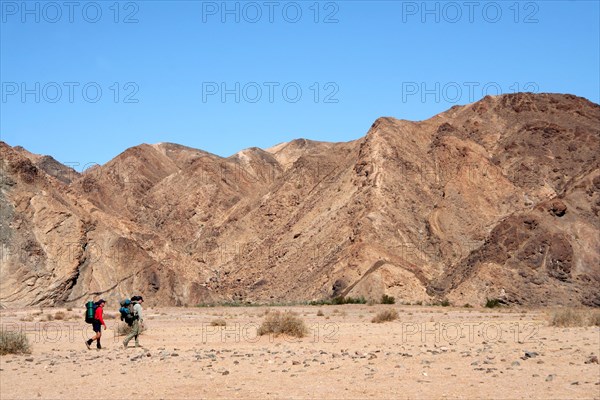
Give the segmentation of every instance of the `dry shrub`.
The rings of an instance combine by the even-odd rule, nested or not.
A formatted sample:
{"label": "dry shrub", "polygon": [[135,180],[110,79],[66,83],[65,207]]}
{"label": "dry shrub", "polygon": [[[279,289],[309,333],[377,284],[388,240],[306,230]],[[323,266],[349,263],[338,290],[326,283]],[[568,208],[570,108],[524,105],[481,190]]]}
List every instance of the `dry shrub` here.
{"label": "dry shrub", "polygon": [[319,309],[316,315],[319,316],[324,316],[324,315],[323,311]]}
{"label": "dry shrub", "polygon": [[568,308],[554,310],[550,316],[549,325],[559,327],[575,327],[596,326],[600,326],[600,311],[596,310],[588,310]]}
{"label": "dry shrub", "polygon": [[266,316],[258,330],[258,335],[272,334],[276,336],[283,334],[300,338],[305,336],[308,332],[308,331],[303,321],[295,313],[288,311],[282,313],[279,311],[271,311]]}
{"label": "dry shrub", "polygon": [[0,355],[13,354],[30,354],[31,350],[28,338],[23,332],[14,332],[0,331]]}
{"label": "dry shrub", "polygon": [[57,320],[64,320],[66,316],[65,312],[61,311],[57,311],[54,315],[54,319]]}
{"label": "dry shrub", "polygon": [[596,326],[600,326],[600,310],[594,310],[590,312],[589,325]]}
{"label": "dry shrub", "polygon": [[20,321],[27,322],[32,322],[34,319],[32,315],[27,315],[25,316],[21,318],[20,317]]}
{"label": "dry shrub", "polygon": [[[133,328],[125,323],[118,323],[117,328],[117,335],[120,336],[124,336],[128,335],[131,331],[132,329]],[[140,335],[145,331],[145,327],[141,325],[140,324],[140,329],[139,333]]]}
{"label": "dry shrub", "polygon": [[54,316],[52,314],[49,314],[45,315],[46,320],[48,321],[52,321],[54,320]]}
{"label": "dry shrub", "polygon": [[376,323],[381,323],[395,320],[399,318],[398,312],[394,309],[385,309],[387,310],[380,311],[371,321],[371,322]]}
{"label": "dry shrub", "polygon": [[210,325],[213,326],[223,326],[223,327],[227,325],[226,321],[222,319],[216,319],[212,321],[211,321]]}

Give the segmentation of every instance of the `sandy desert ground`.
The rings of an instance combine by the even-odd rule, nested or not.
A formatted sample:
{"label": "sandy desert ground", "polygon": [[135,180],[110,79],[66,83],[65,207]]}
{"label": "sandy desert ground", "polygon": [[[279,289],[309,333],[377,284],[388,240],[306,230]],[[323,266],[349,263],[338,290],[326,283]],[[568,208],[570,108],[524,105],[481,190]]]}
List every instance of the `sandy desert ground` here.
{"label": "sandy desert ground", "polygon": [[[26,330],[33,346],[31,355],[8,355],[0,357],[0,398],[5,399],[168,399],[191,398],[270,399],[280,398],[349,399],[456,399],[500,398],[505,399],[600,399],[600,366],[591,356],[598,356],[600,345],[600,327],[560,328],[547,326],[547,311],[488,310],[458,309],[439,307],[344,305],[340,306],[303,306],[270,308],[296,311],[311,331],[305,338],[257,336],[256,331],[268,307],[194,308],[150,308],[146,310],[147,331],[141,337],[142,348],[122,348],[122,337],[115,336],[117,319],[107,319],[109,329],[104,332],[102,351],[86,350],[84,336],[91,335],[89,325],[82,322],[83,310],[65,311],[67,319],[40,322],[61,309],[2,311],[1,322],[4,330]],[[400,312],[399,320],[380,324],[370,323],[371,318],[379,311],[391,307]],[[210,326],[215,319],[225,319],[227,327]],[[107,312],[116,315],[108,305]]]}

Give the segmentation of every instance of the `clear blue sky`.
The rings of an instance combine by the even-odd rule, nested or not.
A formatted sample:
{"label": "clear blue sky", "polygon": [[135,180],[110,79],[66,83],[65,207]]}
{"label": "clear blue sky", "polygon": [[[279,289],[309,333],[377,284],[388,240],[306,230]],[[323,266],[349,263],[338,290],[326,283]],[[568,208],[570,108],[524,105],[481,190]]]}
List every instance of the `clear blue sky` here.
{"label": "clear blue sky", "polygon": [[386,116],[414,120],[426,119],[456,104],[479,100],[486,93],[523,91],[570,93],[600,102],[599,1],[477,2],[472,7],[469,2],[344,1],[334,2],[220,2],[186,1],[78,2],[69,7],[62,2],[1,1],[1,140],[68,163],[104,163],[127,148],[142,143],[174,142],[227,156],[249,146],[267,147],[299,137],[328,141],[348,141],[363,136],[376,118]]}

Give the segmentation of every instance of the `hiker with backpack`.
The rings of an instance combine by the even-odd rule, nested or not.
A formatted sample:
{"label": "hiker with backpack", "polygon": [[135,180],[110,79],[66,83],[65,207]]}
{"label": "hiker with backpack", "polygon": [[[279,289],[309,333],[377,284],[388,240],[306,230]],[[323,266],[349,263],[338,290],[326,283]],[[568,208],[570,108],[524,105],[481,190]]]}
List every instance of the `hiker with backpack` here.
{"label": "hiker with backpack", "polygon": [[90,318],[86,316],[86,321],[89,322],[91,321],[93,330],[95,334],[92,338],[88,339],[85,343],[87,348],[91,350],[91,345],[95,339],[97,341],[96,346],[98,350],[102,349],[100,340],[102,335],[102,325],[106,331],[107,327],[103,319],[103,309],[106,302],[104,299],[100,299],[99,301],[90,306],[92,307],[91,311],[89,304],[88,307],[87,313],[91,313],[93,310],[93,319],[90,320]]}
{"label": "hiker with backpack", "polygon": [[133,305],[132,310],[131,325],[131,331],[126,337],[123,343],[125,349],[126,347],[127,349],[129,341],[133,338],[135,341],[135,347],[140,347],[138,337],[141,331],[140,330],[143,326],[143,319],[142,308],[141,304],[143,301],[143,296],[134,296],[131,298],[131,302]]}

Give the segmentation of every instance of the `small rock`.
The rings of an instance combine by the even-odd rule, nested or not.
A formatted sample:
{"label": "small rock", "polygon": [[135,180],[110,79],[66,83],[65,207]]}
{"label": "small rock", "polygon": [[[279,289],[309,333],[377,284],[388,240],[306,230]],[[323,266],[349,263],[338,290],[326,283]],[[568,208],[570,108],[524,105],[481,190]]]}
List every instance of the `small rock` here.
{"label": "small rock", "polygon": [[25,358],[25,361],[28,362],[33,362],[34,360],[34,358]]}
{"label": "small rock", "polygon": [[173,352],[175,353],[171,353],[171,356],[174,357],[178,357],[179,355],[180,354]]}
{"label": "small rock", "polygon": [[229,375],[230,373],[230,372],[226,370],[227,371],[222,372],[222,375]]}
{"label": "small rock", "polygon": [[553,380],[554,376],[554,374],[551,374],[547,376],[545,380],[547,382],[549,382]]}
{"label": "small rock", "polygon": [[520,358],[523,360],[525,360],[531,358],[533,358],[539,355],[537,352],[533,352],[525,351],[524,356]]}
{"label": "small rock", "polygon": [[511,363],[511,366],[520,366],[520,362],[516,361],[515,361]]}
{"label": "small rock", "polygon": [[598,356],[592,355],[583,363],[587,364],[591,364],[593,363],[598,364],[599,362]]}

